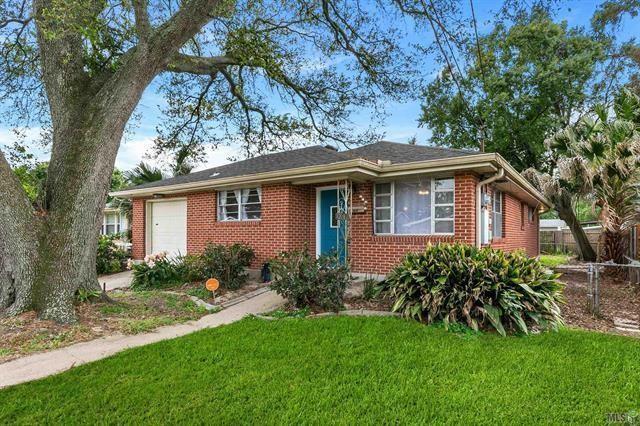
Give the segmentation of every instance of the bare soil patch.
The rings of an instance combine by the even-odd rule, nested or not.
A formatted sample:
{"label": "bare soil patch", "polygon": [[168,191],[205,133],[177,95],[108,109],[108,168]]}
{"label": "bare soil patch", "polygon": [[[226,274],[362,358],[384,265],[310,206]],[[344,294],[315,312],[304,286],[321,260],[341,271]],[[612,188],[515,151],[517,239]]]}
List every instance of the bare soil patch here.
{"label": "bare soil patch", "polygon": [[142,291],[138,292],[115,290],[107,293],[116,303],[98,302],[78,303],[76,307],[77,323],[64,325],[38,319],[34,312],[28,312],[16,317],[8,318],[0,318],[0,364],[19,357],[58,348],[115,334],[136,334],[150,331],[161,326],[175,324],[197,319],[209,313],[203,308],[199,307],[186,295],[174,294],[161,291]]}
{"label": "bare soil patch", "polygon": [[564,319],[569,326],[604,332],[629,335],[636,337],[640,337],[639,333],[626,333],[616,329],[614,325],[614,318],[640,322],[640,285],[630,283],[606,271],[600,273],[600,315],[593,315],[589,309],[588,286],[588,275],[584,271],[562,270],[560,280],[566,284],[564,292],[567,302],[562,308]]}

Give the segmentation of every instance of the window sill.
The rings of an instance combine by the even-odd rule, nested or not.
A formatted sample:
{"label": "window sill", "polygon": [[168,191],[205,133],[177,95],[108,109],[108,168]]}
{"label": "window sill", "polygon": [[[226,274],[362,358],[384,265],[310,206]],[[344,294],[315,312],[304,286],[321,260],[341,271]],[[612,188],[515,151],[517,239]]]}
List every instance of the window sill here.
{"label": "window sill", "polygon": [[372,234],[371,237],[373,241],[378,241],[382,243],[387,242],[422,243],[430,241],[443,242],[452,242],[455,238],[455,234],[411,234],[413,235],[405,234]]}
{"label": "window sill", "polygon": [[256,219],[254,220],[248,220],[238,221],[230,220],[218,221],[220,220],[213,222],[217,225],[222,226],[258,226],[262,223],[260,219]]}

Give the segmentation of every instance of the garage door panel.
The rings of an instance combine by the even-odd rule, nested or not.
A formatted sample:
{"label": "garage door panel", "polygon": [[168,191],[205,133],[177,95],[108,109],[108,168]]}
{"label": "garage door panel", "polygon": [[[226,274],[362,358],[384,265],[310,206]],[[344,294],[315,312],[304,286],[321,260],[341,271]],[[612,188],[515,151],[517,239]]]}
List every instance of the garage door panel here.
{"label": "garage door panel", "polygon": [[170,256],[176,256],[180,254],[186,254],[187,207],[184,200],[176,201],[164,201],[151,203],[151,244],[152,252],[155,253],[162,251],[167,251]]}

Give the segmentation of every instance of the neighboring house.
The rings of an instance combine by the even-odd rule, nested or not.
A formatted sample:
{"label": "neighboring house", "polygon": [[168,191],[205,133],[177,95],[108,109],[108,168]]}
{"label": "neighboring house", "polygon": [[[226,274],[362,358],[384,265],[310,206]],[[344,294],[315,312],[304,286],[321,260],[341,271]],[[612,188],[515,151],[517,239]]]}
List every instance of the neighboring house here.
{"label": "neighboring house", "polygon": [[319,146],[266,155],[206,170],[126,189],[111,195],[133,199],[132,256],[139,260],[149,253],[166,250],[173,254],[201,252],[208,242],[225,243],[242,242],[253,247],[257,255],[256,266],[282,251],[307,247],[316,254],[337,251],[342,258],[348,258],[354,272],[386,273],[409,251],[421,250],[428,242],[457,241],[479,245],[486,244],[507,250],[524,249],[530,255],[538,255],[538,215],[551,204],[498,154],[385,142],[380,142],[345,151]]}
{"label": "neighboring house", "polygon": [[[568,229],[570,228],[567,225],[564,220],[558,219],[540,219],[540,231],[556,231]],[[598,221],[584,221],[580,223],[584,229],[600,228],[601,226]]]}
{"label": "neighboring house", "polygon": [[568,227],[563,219],[540,219],[540,231],[557,231],[565,229],[568,229]]}
{"label": "neighboring house", "polygon": [[112,206],[108,204],[104,209],[103,218],[103,223],[101,229],[101,235],[111,235],[115,234],[124,233],[129,230],[129,225],[127,220],[126,215],[122,214],[119,208]]}

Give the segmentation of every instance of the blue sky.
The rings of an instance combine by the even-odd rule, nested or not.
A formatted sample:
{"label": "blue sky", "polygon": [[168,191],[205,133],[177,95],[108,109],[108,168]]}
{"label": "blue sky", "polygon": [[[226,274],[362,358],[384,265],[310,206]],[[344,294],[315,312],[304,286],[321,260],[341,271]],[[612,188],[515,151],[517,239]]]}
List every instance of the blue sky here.
{"label": "blue sky", "polygon": [[[165,101],[157,94],[157,84],[152,84],[144,94],[138,109],[141,118],[124,139],[116,161],[116,168],[129,169],[142,160],[159,165],[163,160],[147,157],[156,133],[156,126],[161,119],[160,108]],[[390,102],[386,104],[387,119],[378,130],[385,135],[385,139],[403,143],[415,135],[420,143],[428,143],[430,129],[418,127],[417,119],[420,113],[420,103],[418,99],[405,102]],[[580,1],[565,1],[560,4],[557,18],[568,22],[570,26],[587,26],[600,1],[584,0]],[[473,0],[480,33],[487,33],[492,27],[491,18],[502,2],[495,0]],[[199,165],[198,169],[208,168],[228,162],[227,158],[238,153],[234,146],[222,146],[215,150],[209,150],[205,164]],[[620,39],[627,39],[631,37],[640,37],[640,26],[637,19],[628,19],[623,23]],[[440,67],[435,61],[429,61],[424,70],[424,76],[435,76]],[[10,143],[12,137],[9,129],[0,125],[0,143]],[[354,119],[354,125],[367,127],[367,114],[358,114]],[[409,41],[419,39],[429,41],[431,33],[410,34]],[[46,153],[39,153],[42,160],[47,158]],[[31,133],[36,135],[39,129],[33,129]]]}

